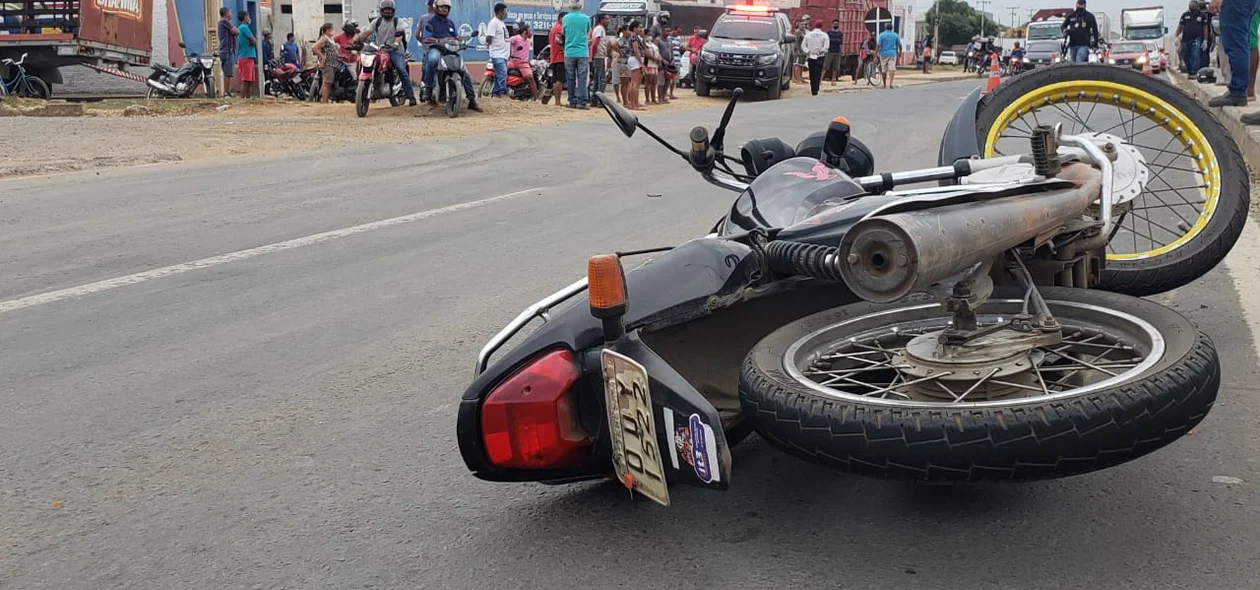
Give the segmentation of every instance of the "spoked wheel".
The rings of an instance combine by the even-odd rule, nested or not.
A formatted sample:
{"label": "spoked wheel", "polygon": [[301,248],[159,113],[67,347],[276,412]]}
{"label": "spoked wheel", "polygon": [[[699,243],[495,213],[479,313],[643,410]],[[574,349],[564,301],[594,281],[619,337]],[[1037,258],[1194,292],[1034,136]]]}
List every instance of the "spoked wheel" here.
{"label": "spoked wheel", "polygon": [[875,61],[869,61],[864,65],[865,77],[869,85],[873,86],[877,84],[877,80],[879,72],[878,67]]}
{"label": "spoked wheel", "polygon": [[1148,173],[1145,188],[1112,208],[1116,231],[1109,242],[1101,288],[1141,296],[1164,292],[1191,283],[1218,265],[1237,240],[1245,223],[1250,201],[1247,169],[1235,141],[1205,107],[1178,89],[1162,81],[1128,69],[1089,64],[1062,64],[1033,70],[1010,79],[982,99],[977,116],[978,139],[984,156],[1028,152],[1032,126],[1062,122],[1064,134],[1098,133],[1112,135],[1138,152]]}
{"label": "spoked wheel", "polygon": [[[788,452],[823,464],[866,475],[943,482],[1015,481],[1063,477],[1110,467],[1145,455],[1180,437],[1204,418],[1216,397],[1220,379],[1219,359],[1211,341],[1182,316],[1153,302],[1113,293],[1065,288],[1041,288],[1041,293],[1062,331],[1060,340],[1029,346],[998,346],[995,340],[1012,336],[1006,330],[977,338],[954,358],[938,359],[936,334],[949,326],[951,316],[940,303],[924,297],[887,304],[860,303],[822,312],[786,325],[763,339],[746,357],[739,380],[742,411],[764,438]],[[999,289],[976,313],[981,327],[1007,322],[1023,310],[1023,290]]]}

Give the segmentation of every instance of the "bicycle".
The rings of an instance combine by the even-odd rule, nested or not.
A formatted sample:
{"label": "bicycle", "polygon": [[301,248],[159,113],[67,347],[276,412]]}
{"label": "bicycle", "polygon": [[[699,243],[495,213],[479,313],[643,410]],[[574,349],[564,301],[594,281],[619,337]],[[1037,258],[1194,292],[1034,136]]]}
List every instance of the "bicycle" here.
{"label": "bicycle", "polygon": [[0,79],[0,95],[12,94],[21,97],[47,99],[51,97],[51,90],[46,82],[35,76],[28,75],[22,66],[28,54],[24,52],[20,59],[16,61],[9,59],[0,60],[0,63],[16,69],[13,77],[9,80]]}

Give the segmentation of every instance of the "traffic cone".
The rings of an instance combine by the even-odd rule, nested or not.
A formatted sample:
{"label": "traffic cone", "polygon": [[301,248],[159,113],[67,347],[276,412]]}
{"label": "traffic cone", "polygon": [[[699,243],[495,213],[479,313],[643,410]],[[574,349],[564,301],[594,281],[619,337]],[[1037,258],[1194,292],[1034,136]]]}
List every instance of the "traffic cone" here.
{"label": "traffic cone", "polygon": [[1144,52],[1143,56],[1144,58],[1142,73],[1149,76],[1153,74],[1150,62],[1150,55],[1149,50]]}
{"label": "traffic cone", "polygon": [[1000,58],[995,54],[991,60],[990,65],[990,71],[988,80],[984,94],[991,92],[1000,84],[1000,75],[997,61]]}

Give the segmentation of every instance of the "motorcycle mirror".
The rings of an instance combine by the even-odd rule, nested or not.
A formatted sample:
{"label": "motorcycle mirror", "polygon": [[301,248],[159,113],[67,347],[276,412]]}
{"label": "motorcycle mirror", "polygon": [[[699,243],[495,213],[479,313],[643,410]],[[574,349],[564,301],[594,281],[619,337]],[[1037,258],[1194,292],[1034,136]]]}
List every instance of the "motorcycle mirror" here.
{"label": "motorcycle mirror", "polygon": [[715,150],[721,152],[723,149],[723,142],[725,131],[737,102],[743,93],[743,88],[737,87],[732,91],[732,95],[718,127],[715,131],[712,139],[711,144]]}
{"label": "motorcycle mirror", "polygon": [[632,137],[637,129],[638,125],[637,116],[629,112],[619,103],[609,99],[604,92],[596,92],[594,96],[600,101],[606,111],[614,121],[626,137]]}

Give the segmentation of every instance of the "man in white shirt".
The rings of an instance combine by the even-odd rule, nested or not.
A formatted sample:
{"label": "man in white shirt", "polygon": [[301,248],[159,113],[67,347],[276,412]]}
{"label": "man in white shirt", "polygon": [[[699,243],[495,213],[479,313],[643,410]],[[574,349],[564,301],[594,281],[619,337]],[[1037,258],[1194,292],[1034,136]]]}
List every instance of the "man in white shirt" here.
{"label": "man in white shirt", "polygon": [[489,45],[488,54],[494,69],[494,83],[492,97],[500,97],[506,94],[507,63],[510,53],[509,35],[503,19],[507,16],[507,6],[501,2],[494,5],[494,18],[488,23],[486,31],[486,41]]}
{"label": "man in white shirt", "polygon": [[824,59],[830,45],[830,40],[826,33],[822,31],[822,20],[813,23],[813,29],[807,33],[801,43],[802,50],[806,54],[812,95],[817,95],[822,77],[822,70]]}
{"label": "man in white shirt", "polygon": [[595,25],[592,30],[589,45],[592,49],[592,59],[590,69],[591,89],[590,96],[594,97],[594,92],[602,92],[606,89],[605,78],[607,69],[608,51],[608,46],[604,39],[606,35],[606,28],[609,18],[607,14],[600,14],[596,16]]}

